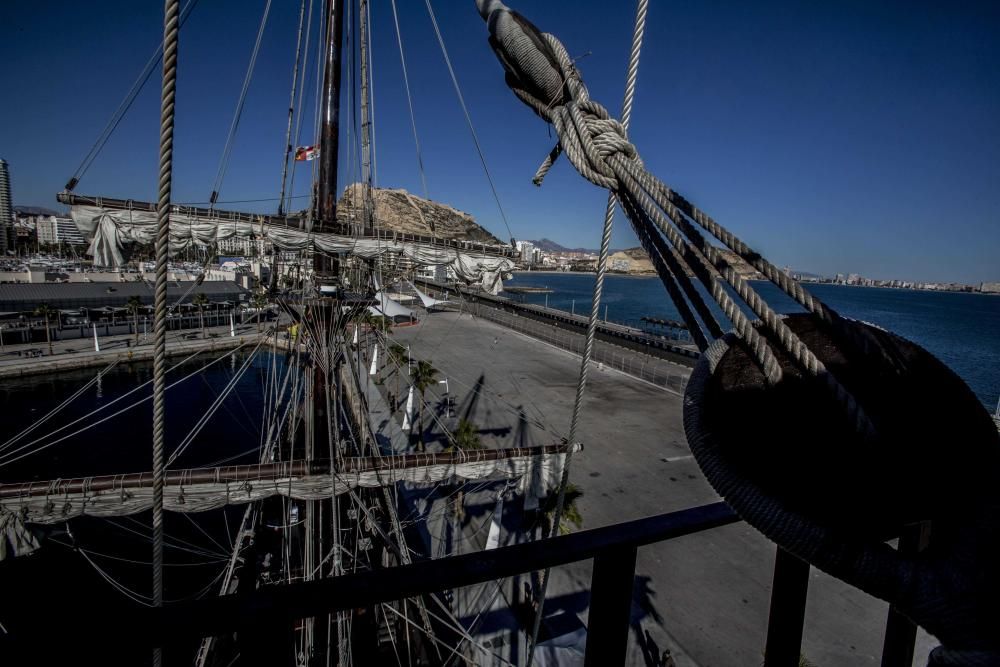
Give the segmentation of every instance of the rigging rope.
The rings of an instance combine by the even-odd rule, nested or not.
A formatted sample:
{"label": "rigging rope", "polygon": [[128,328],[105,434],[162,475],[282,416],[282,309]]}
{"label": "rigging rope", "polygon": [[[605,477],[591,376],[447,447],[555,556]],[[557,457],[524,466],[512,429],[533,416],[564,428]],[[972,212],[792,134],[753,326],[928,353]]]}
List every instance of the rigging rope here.
{"label": "rigging rope", "polygon": [[391,4],[399,52],[404,84],[409,111],[418,165],[423,191],[423,195],[425,199],[429,199],[429,193],[422,159],[413,106],[403,45],[396,4],[396,0],[391,0]]}
{"label": "rigging rope", "polygon": [[[591,310],[570,426],[569,442],[574,442],[579,422],[586,387],[587,377],[599,319],[599,313],[617,199],[614,191],[609,191],[607,202]],[[622,128],[626,132],[630,122],[639,62],[648,8],[648,0],[638,0],[627,72],[622,115]],[[559,534],[571,467],[572,451],[567,451],[557,496],[550,538]],[[537,612],[535,613],[527,664],[531,667],[542,619],[551,569],[547,568],[541,578]]]}
{"label": "rigging rope", "polygon": [[[794,360],[796,364],[810,374],[822,378],[829,391],[863,436],[870,436],[874,430],[862,407],[749,284],[737,273],[719,249],[709,243],[695,227],[696,222],[747,261],[760,267],[779,287],[811,311],[833,323],[835,332],[845,329],[834,312],[811,297],[791,277],[777,278],[776,270],[724,228],[686,202],[645,169],[621,122],[612,119],[605,108],[591,99],[583,81],[558,38],[538,30],[497,0],[480,0],[481,12],[491,28],[491,44],[506,70],[508,87],[525,103],[556,128],[560,142],[544,160],[533,181],[538,185],[563,151],[577,170],[592,183],[613,191],[622,202],[640,239],[650,240],[662,233],[672,246],[661,258],[670,261],[677,259],[678,269],[690,268],[725,313],[772,385],[780,381],[783,373],[766,338],[754,326],[729,294],[730,287],[763,323],[763,328]],[[842,333],[841,337],[866,350],[872,347],[864,336]],[[692,304],[703,314],[696,292],[686,293]],[[694,330],[698,322],[686,322]]]}
{"label": "rigging rope", "polygon": [[[293,148],[291,139],[293,122],[295,113],[295,106],[296,90],[298,82],[299,68],[303,52],[303,27],[305,20],[306,0],[301,1],[294,62],[286,132],[285,148],[283,156],[281,184],[277,214],[283,216],[289,160]],[[311,22],[312,4],[310,0],[309,9],[309,17]],[[308,40],[308,33],[305,39]]]}
{"label": "rigging rope", "polygon": [[424,0],[440,47],[452,80],[454,88],[468,125],[485,174],[488,181],[502,219],[513,244],[514,238],[489,169],[476,132],[453,67],[430,0]]}
{"label": "rigging rope", "polygon": [[[153,532],[153,605],[160,608],[163,604],[163,553],[164,541],[163,510],[165,415],[167,307],[167,271],[169,248],[169,218],[172,181],[172,161],[179,30],[179,0],[165,0],[164,37],[159,158],[159,192],[157,212],[157,231],[155,247],[156,264],[155,287],[153,422],[153,451],[152,458],[153,492],[152,522]],[[153,654],[153,667],[159,667],[162,660],[162,650],[156,647]]]}
{"label": "rigging rope", "polygon": [[213,206],[218,197],[229,163],[235,137],[241,118],[246,98],[253,75],[264,32],[267,22],[272,0],[267,0],[259,27],[248,67],[234,114],[220,161],[216,178],[210,200]]}
{"label": "rigging rope", "polygon": [[[152,55],[99,136],[65,186],[66,191],[72,191],[86,173],[124,117],[145,85],[160,61],[163,50],[163,43],[159,42]],[[181,12],[180,24],[182,27],[197,4],[198,0],[188,0]]]}

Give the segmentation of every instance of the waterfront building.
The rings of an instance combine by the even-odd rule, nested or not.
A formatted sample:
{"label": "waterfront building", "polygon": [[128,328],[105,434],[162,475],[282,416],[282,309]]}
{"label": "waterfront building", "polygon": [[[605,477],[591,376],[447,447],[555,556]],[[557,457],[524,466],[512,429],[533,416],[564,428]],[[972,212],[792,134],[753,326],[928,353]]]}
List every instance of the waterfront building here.
{"label": "waterfront building", "polygon": [[534,264],[536,259],[535,252],[536,249],[534,244],[527,241],[519,242],[519,248],[521,255],[521,261],[528,265]]}
{"label": "waterfront building", "polygon": [[84,245],[86,242],[72,218],[56,216],[38,216],[36,224],[36,230],[40,244],[56,245],[60,244],[75,245]]}
{"label": "waterfront building", "polygon": [[980,292],[989,293],[1000,294],[1000,282],[982,282],[980,285]]}
{"label": "waterfront building", "polygon": [[[34,283],[0,284],[0,312],[30,312],[40,305],[45,304],[51,308],[77,310],[83,308],[90,309],[106,307],[121,308],[126,307],[130,297],[136,296],[146,305],[153,305],[153,289],[151,284],[143,281],[114,283]],[[222,281],[207,281],[188,292],[192,286],[190,282],[175,282],[167,285],[167,301],[172,304],[183,296],[187,304],[195,292],[205,294],[209,301],[217,303],[226,302],[232,304],[247,303],[250,291],[234,282]]]}

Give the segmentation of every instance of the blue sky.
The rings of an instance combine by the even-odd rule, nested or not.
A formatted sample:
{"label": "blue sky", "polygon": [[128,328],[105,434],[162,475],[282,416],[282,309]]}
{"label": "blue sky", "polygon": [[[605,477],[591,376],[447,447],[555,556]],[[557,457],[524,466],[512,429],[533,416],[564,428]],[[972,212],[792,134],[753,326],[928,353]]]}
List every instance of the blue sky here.
{"label": "blue sky", "polygon": [[[631,136],[650,169],[777,264],[820,273],[856,272],[875,277],[974,282],[1000,279],[1000,16],[997,3],[873,2],[806,2],[675,0],[651,3]],[[156,0],[100,0],[94,3],[6,2],[0,10],[0,155],[10,163],[15,204],[49,205],[90,147],[161,37],[162,3]],[[605,195],[561,161],[540,189],[529,180],[554,141],[547,127],[507,90],[472,0],[436,0],[435,10],[513,233],[518,238],[550,238],[565,245],[595,247],[599,240]],[[200,0],[182,32],[174,200],[188,202],[207,201],[265,1]],[[423,2],[397,0],[429,195],[470,213],[500,238],[508,238],[462,116]],[[275,0],[220,201],[277,198],[299,1]],[[634,9],[632,2],[526,1],[510,3],[543,29],[558,35],[578,62],[593,96],[612,110],[619,109]],[[372,0],[378,184],[422,194],[389,0]],[[77,188],[79,193],[152,199],[155,191],[159,96],[158,72]],[[342,140],[341,185],[358,171],[345,132]],[[312,144],[313,69],[311,64],[302,144]],[[612,243],[620,248],[637,243],[621,217]],[[308,195],[309,168],[298,168],[295,195]],[[274,200],[230,206],[273,211]]]}

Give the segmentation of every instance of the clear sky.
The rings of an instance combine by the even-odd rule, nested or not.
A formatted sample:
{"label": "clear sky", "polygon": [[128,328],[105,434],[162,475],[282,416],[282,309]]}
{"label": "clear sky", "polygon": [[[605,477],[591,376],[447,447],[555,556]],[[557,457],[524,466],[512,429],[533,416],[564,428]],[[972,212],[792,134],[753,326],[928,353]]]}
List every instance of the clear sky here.
{"label": "clear sky", "polygon": [[[631,136],[651,170],[779,265],[820,273],[857,272],[873,277],[964,281],[1000,280],[1000,4],[993,2],[780,2],[769,0],[660,0],[651,3]],[[54,206],[54,197],[76,168],[152,52],[162,32],[162,3],[157,0],[38,1],[0,4],[0,156],[10,163],[15,204]],[[554,141],[547,127],[507,90],[472,0],[435,0],[435,10],[514,235],[521,240],[546,237],[568,246],[597,247],[606,196],[561,161],[540,189],[530,183],[534,171]],[[199,0],[181,34],[174,201],[204,202],[210,194],[265,0]],[[456,99],[423,1],[397,0],[429,195],[473,214],[498,237],[508,239]],[[276,207],[299,0],[275,0],[220,200],[268,200],[229,207],[265,211]],[[632,2],[510,0],[512,5],[540,27],[560,37],[579,64],[593,97],[615,112],[619,108],[634,10]],[[422,194],[389,0],[372,0],[378,184]],[[155,199],[159,97],[158,71],[77,189],[77,193]],[[310,63],[302,144],[312,144],[315,71]],[[341,186],[358,172],[344,128]],[[620,217],[612,245],[623,248],[637,243]],[[307,195],[311,164],[297,170],[295,195]]]}

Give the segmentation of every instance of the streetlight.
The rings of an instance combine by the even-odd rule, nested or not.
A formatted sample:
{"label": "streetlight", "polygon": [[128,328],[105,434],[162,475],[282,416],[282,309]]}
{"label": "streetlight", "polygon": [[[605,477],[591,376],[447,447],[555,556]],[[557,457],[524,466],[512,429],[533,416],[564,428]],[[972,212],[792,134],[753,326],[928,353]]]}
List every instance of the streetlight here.
{"label": "streetlight", "polygon": [[447,378],[444,379],[437,382],[445,385],[445,402],[447,410],[447,417],[451,419],[450,400],[450,393],[449,382]]}

